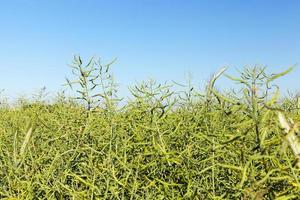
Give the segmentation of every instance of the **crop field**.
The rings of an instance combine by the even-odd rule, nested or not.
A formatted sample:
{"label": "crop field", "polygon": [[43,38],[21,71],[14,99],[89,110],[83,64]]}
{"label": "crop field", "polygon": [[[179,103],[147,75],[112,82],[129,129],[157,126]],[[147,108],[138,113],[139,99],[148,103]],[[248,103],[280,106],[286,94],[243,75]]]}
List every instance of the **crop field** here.
{"label": "crop field", "polygon": [[[73,76],[66,80],[65,87],[74,93],[72,97],[61,93],[50,103],[44,99],[43,94],[33,99],[22,99],[15,105],[1,104],[0,113],[0,198],[7,199],[146,199],[257,199],[300,199],[300,147],[297,124],[300,120],[300,98],[295,95],[283,98],[276,83],[277,79],[281,79],[291,73],[293,68],[274,74],[268,74],[264,67],[243,68],[238,77],[232,77],[223,69],[216,73],[209,81],[204,91],[199,91],[191,85],[181,86],[175,82],[160,84],[152,80],[130,87],[131,97],[124,102],[118,95],[118,88],[110,69],[114,62],[104,65],[95,60],[83,61],[76,55],[71,69]],[[217,89],[219,77],[226,77],[236,84],[236,89],[223,91]],[[175,85],[183,90],[174,89]]]}

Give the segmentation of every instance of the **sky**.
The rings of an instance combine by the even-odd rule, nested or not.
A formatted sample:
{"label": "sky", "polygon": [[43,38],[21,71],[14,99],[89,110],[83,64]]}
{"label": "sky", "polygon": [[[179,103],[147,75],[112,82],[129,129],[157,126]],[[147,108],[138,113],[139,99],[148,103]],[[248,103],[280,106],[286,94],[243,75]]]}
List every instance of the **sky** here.
{"label": "sky", "polygon": [[[172,80],[183,83],[187,80],[188,73],[192,75],[192,80],[196,87],[203,87],[212,74],[224,66],[228,67],[227,73],[235,75],[237,70],[245,66],[252,66],[257,65],[268,66],[269,73],[276,73],[300,62],[300,1],[294,0],[251,0],[247,1],[237,0],[84,0],[9,0],[1,1],[0,14],[0,86],[9,97],[17,97],[26,94],[30,94],[45,86],[51,93],[62,89],[65,82],[65,77],[70,75],[69,65],[72,61],[73,55],[81,55],[85,61],[92,56],[99,56],[104,63],[118,58],[113,67],[113,72],[117,81],[120,85],[121,95],[128,95],[127,87],[151,78],[160,82]],[[298,65],[293,72],[277,82],[283,90],[297,91],[300,86],[300,70]],[[226,79],[220,79],[216,84],[225,88],[230,85]]]}

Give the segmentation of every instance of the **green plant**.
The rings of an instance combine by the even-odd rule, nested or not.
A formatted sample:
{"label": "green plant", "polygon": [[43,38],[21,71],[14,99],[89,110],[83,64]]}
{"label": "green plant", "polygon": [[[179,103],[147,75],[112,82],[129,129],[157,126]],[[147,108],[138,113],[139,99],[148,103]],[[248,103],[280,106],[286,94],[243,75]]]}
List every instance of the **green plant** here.
{"label": "green plant", "polygon": [[109,72],[110,66],[116,61],[114,60],[106,65],[102,65],[99,58],[96,62],[94,58],[90,59],[87,64],[84,65],[80,56],[74,56],[73,62],[71,66],[72,70],[72,73],[77,79],[71,81],[66,77],[67,85],[72,89],[74,88],[79,95],[75,98],[84,102],[86,106],[87,110],[92,110],[91,109],[99,107],[103,103],[106,109],[115,109],[116,104],[119,100],[116,95],[117,91],[117,85],[114,81],[113,75]]}
{"label": "green plant", "polygon": [[[300,194],[297,141],[298,139],[296,125],[300,118],[293,106],[294,98],[281,99],[278,86],[270,86],[274,80],[288,73],[290,69],[282,73],[268,75],[263,67],[248,68],[241,72],[239,77],[226,76],[240,85],[240,90],[226,91],[217,90],[217,79],[226,73],[224,69],[214,75],[208,84],[205,92],[200,95],[190,83],[181,91],[174,91],[174,86],[166,83],[160,84],[152,80],[131,87],[132,98],[119,109],[117,105],[116,86],[109,72],[109,65],[102,66],[92,58],[85,66],[79,57],[75,57],[73,69],[74,81],[68,80],[68,85],[77,92],[75,98],[68,98],[64,92],[60,93],[51,101],[44,101],[44,95],[38,95],[35,101],[26,99],[18,100],[20,106],[0,107],[0,198],[14,199],[297,199]],[[278,111],[283,114],[279,120]],[[283,115],[294,120],[286,120]]]}

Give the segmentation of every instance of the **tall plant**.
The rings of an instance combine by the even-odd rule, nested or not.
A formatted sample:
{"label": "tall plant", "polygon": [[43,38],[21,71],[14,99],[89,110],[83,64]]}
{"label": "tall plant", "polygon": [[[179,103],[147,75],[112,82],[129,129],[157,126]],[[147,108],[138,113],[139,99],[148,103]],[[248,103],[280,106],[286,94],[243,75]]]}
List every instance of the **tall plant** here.
{"label": "tall plant", "polygon": [[72,74],[76,77],[75,80],[70,80],[66,77],[67,84],[71,89],[76,91],[78,95],[75,98],[83,102],[88,110],[92,110],[102,106],[105,110],[106,109],[110,110],[115,108],[116,104],[119,100],[116,95],[117,91],[117,85],[114,80],[113,76],[110,71],[110,68],[115,61],[115,60],[107,64],[103,65],[101,64],[100,59],[90,58],[86,65],[84,64],[80,56],[74,56],[73,62],[71,65],[72,70]]}
{"label": "tall plant", "polygon": [[[255,149],[259,149],[261,144],[260,127],[262,122],[263,112],[266,109],[272,109],[272,106],[275,106],[279,97],[279,90],[278,86],[273,84],[273,81],[287,74],[294,69],[291,67],[284,71],[280,73],[268,75],[265,67],[257,67],[252,68],[244,68],[244,70],[240,72],[240,77],[235,77],[225,74],[226,77],[240,85],[241,85],[240,91],[242,92],[237,94],[233,93],[230,99],[221,94],[217,92],[213,87],[213,85],[216,79],[214,79],[209,87],[209,91],[213,93],[219,102],[224,101],[229,103],[233,105],[239,106],[244,108],[246,112],[244,114],[250,118],[253,122],[254,127],[254,131],[256,135],[256,141],[258,145]],[[226,70],[222,70],[216,77],[217,78]],[[273,93],[273,95],[270,94]],[[241,94],[243,95],[237,95]]]}

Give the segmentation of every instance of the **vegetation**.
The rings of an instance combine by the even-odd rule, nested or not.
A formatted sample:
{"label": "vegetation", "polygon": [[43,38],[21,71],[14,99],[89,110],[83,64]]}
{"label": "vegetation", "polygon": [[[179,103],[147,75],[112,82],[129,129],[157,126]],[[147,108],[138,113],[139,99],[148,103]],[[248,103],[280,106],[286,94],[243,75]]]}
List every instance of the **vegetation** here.
{"label": "vegetation", "polygon": [[[44,102],[42,93],[32,100],[23,100],[16,106],[1,105],[0,114],[0,198],[14,199],[297,199],[300,195],[298,153],[297,122],[300,118],[299,111],[299,97],[280,98],[279,87],[273,84],[276,79],[290,72],[292,67],[282,73],[268,75],[263,67],[245,68],[238,77],[232,77],[225,74],[225,68],[211,78],[204,93],[199,92],[190,85],[180,92],[173,90],[171,85],[157,83],[151,80],[130,88],[132,98],[121,106],[117,93],[117,86],[110,72],[111,63],[105,66],[93,59],[84,65],[80,57],[75,57],[72,68],[75,79],[67,80],[67,85],[79,94],[74,98],[67,98],[61,93],[52,104]],[[220,76],[225,76],[240,85],[237,91],[224,92],[216,90],[215,83]]]}

